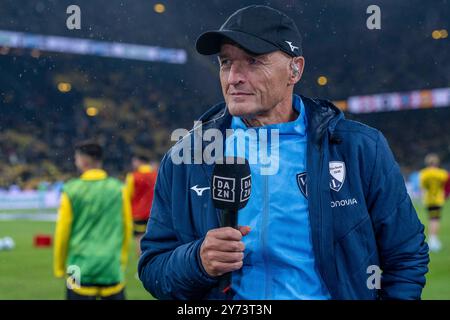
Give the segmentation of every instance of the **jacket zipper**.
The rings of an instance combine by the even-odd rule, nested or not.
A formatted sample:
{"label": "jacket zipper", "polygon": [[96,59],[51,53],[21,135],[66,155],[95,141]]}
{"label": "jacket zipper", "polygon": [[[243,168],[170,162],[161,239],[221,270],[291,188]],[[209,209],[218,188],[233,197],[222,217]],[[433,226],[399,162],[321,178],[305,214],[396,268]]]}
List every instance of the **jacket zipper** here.
{"label": "jacket zipper", "polygon": [[268,176],[264,174],[264,195],[265,193],[264,202],[263,220],[262,227],[263,225],[261,237],[263,260],[265,271],[266,276],[265,287],[265,295],[264,299],[269,299],[270,297],[271,279],[272,275],[271,274],[271,270],[270,266],[268,262],[267,241],[268,232],[269,208],[269,193]]}
{"label": "jacket zipper", "polygon": [[[319,261],[324,262],[323,254],[324,250],[323,246],[324,246],[323,236],[324,232],[323,221],[323,214],[322,205],[323,199],[321,191],[322,180],[323,166],[323,157],[324,153],[323,142],[319,148],[320,155],[319,170],[319,182],[317,188],[319,199],[318,204],[319,208],[318,213],[319,211],[319,219],[318,219],[320,231],[319,236],[319,242],[320,242],[318,247],[319,251]],[[331,293],[325,280],[323,275],[319,272],[322,282],[326,289],[329,295],[331,296]],[[324,270],[321,267],[320,270]]]}

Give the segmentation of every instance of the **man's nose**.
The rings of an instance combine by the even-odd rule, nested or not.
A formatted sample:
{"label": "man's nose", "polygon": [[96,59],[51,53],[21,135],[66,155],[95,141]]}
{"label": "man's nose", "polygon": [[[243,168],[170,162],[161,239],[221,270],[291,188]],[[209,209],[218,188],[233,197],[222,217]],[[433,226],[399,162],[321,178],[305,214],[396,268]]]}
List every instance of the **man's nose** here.
{"label": "man's nose", "polygon": [[237,63],[233,63],[231,66],[228,76],[228,83],[231,85],[236,85],[240,83],[244,83],[245,81],[245,76],[244,71],[241,66]]}

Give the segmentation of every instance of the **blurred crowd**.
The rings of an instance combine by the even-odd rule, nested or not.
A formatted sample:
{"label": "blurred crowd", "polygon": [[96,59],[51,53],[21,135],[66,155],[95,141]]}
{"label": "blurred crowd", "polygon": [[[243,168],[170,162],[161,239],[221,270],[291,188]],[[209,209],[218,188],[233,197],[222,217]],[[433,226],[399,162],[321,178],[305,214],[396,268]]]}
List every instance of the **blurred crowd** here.
{"label": "blurred crowd", "polygon": [[378,129],[384,134],[388,141],[398,162],[401,166],[403,173],[407,175],[424,167],[424,158],[429,153],[435,153],[440,157],[442,165],[446,168],[450,170],[450,132],[449,128],[450,120],[450,107],[444,108],[436,108],[416,110],[363,114],[347,114],[348,118],[362,122]]}
{"label": "blurred crowd", "polygon": [[[105,167],[110,173],[122,178],[128,169],[132,152],[146,153],[151,159],[159,160],[171,145],[170,132],[182,123],[183,112],[176,112],[177,121],[173,122],[173,116],[178,107],[186,111],[185,102],[181,97],[181,88],[173,86],[169,93],[158,87],[158,83],[146,78],[160,72],[156,66],[144,72],[142,68],[131,68],[126,64],[114,67],[114,71],[109,72],[107,64],[102,66],[99,59],[88,59],[75,63],[74,58],[40,57],[39,59],[27,57],[1,57],[10,61],[4,64],[2,83],[2,116],[0,120],[0,188],[14,183],[25,189],[38,187],[41,181],[52,181],[64,180],[76,174],[73,158],[73,146],[78,141],[86,139],[95,139],[105,147]],[[70,83],[71,89],[67,92],[60,92],[57,84],[62,82]],[[94,114],[88,114],[88,109],[94,109]]]}

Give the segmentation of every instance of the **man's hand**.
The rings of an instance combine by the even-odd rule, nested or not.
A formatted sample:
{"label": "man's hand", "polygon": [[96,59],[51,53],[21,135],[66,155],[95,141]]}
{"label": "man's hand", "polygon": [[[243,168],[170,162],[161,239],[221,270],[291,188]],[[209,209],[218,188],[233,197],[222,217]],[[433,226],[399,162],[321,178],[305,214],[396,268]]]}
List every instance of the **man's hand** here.
{"label": "man's hand", "polygon": [[200,248],[200,255],[202,264],[205,270],[210,276],[215,277],[240,269],[243,265],[244,251],[245,247],[243,242],[241,241],[243,236],[247,235],[250,231],[250,227],[239,227],[239,230],[229,227],[226,227],[209,230]]}

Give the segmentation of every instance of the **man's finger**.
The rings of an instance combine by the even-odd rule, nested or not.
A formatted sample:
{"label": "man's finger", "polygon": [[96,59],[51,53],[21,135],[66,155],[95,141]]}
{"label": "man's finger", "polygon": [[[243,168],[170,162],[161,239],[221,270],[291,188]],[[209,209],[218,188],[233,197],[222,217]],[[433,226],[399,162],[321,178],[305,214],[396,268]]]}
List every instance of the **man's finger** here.
{"label": "man's finger", "polygon": [[211,236],[212,236],[218,239],[225,240],[230,240],[239,241],[242,239],[242,235],[240,231],[235,229],[231,227],[225,227],[223,228],[219,228],[214,230],[214,232],[211,232]]}
{"label": "man's finger", "polygon": [[213,251],[215,252],[211,252],[209,256],[212,260],[225,263],[237,263],[242,261],[244,257],[244,256],[243,252],[227,252]]}
{"label": "man's finger", "polygon": [[219,276],[229,272],[235,271],[241,268],[243,264],[243,262],[242,261],[233,263],[225,263],[216,261],[213,263],[211,263],[211,269],[214,274]]}
{"label": "man's finger", "polygon": [[240,241],[221,240],[219,239],[211,239],[210,242],[209,240],[205,249],[224,252],[243,252],[245,248],[244,242]]}

